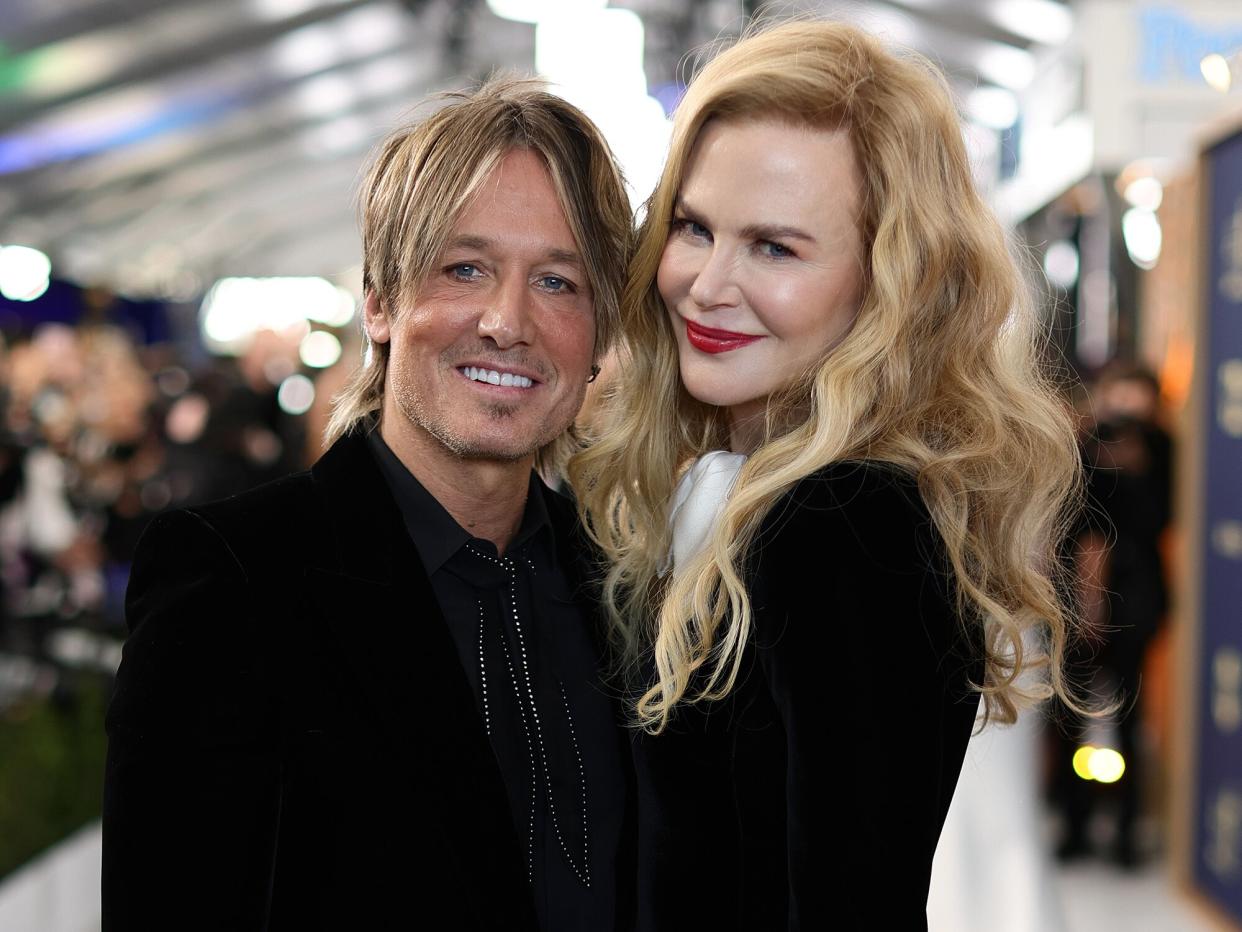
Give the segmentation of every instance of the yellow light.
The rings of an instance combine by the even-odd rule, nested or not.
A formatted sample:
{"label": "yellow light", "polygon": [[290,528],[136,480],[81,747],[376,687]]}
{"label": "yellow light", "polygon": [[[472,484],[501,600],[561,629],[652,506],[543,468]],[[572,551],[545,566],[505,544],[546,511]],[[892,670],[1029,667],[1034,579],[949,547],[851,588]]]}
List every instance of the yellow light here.
{"label": "yellow light", "polygon": [[1097,749],[1092,746],[1088,745],[1077,748],[1072,759],[1072,764],[1075,774],[1085,780],[1092,780],[1094,778],[1089,769],[1089,761],[1091,757]]}
{"label": "yellow light", "polygon": [[1091,753],[1087,761],[1087,769],[1095,780],[1102,783],[1113,783],[1120,779],[1124,773],[1126,765],[1124,759],[1120,753],[1112,749],[1106,748],[1098,748]]}

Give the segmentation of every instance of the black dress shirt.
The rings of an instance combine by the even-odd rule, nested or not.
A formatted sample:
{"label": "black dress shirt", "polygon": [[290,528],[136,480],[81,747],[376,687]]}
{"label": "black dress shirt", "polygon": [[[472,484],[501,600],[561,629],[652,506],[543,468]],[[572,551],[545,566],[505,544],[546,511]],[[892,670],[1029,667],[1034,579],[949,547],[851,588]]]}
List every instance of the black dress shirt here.
{"label": "black dress shirt", "polygon": [[532,472],[522,523],[506,553],[500,556],[492,542],[472,537],[415,478],[374,430],[367,442],[393,494],[426,571],[468,679],[504,781],[541,929],[556,932],[614,929],[616,856],[622,829],[625,792],[613,708],[599,681],[599,657],[589,617],[574,600],[574,586],[558,561],[555,534],[543,497],[551,493]]}

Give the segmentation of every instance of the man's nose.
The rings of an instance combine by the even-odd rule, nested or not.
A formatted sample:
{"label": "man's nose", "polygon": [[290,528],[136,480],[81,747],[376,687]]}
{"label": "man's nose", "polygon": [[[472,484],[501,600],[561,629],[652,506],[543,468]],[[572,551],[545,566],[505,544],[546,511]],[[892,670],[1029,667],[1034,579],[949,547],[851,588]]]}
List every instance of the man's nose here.
{"label": "man's nose", "polygon": [[478,324],[478,334],[493,341],[501,350],[530,341],[532,295],[524,278],[513,276],[500,281],[498,286],[491,294],[487,305],[480,316]]}
{"label": "man's nose", "polygon": [[710,249],[701,253],[701,263],[695,271],[695,276],[689,292],[690,297],[700,309],[707,310],[723,306],[734,306],[737,302],[738,293],[735,277],[736,271],[734,257],[730,254],[717,242]]}

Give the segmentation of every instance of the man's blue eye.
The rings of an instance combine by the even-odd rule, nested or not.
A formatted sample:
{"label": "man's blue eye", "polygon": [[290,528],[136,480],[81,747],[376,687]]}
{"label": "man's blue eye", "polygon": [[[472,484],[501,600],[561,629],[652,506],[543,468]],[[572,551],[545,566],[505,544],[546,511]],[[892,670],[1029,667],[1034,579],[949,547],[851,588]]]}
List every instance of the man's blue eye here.
{"label": "man's blue eye", "polygon": [[572,284],[567,280],[558,276],[544,276],[540,280],[543,287],[549,291],[558,292],[569,292],[573,290]]}
{"label": "man's blue eye", "polygon": [[478,267],[472,264],[466,263],[461,263],[450,267],[449,271],[456,277],[460,279],[468,279],[472,280],[478,277],[480,273]]}

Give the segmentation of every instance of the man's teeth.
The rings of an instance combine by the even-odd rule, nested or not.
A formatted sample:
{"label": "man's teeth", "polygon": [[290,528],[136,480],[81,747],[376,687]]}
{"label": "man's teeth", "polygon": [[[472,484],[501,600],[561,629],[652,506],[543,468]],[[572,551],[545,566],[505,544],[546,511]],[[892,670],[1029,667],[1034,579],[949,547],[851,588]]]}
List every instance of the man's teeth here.
{"label": "man's teeth", "polygon": [[463,367],[461,371],[471,380],[485,382],[494,385],[527,388],[532,386],[532,380],[527,377],[510,373],[469,366],[471,367]]}

